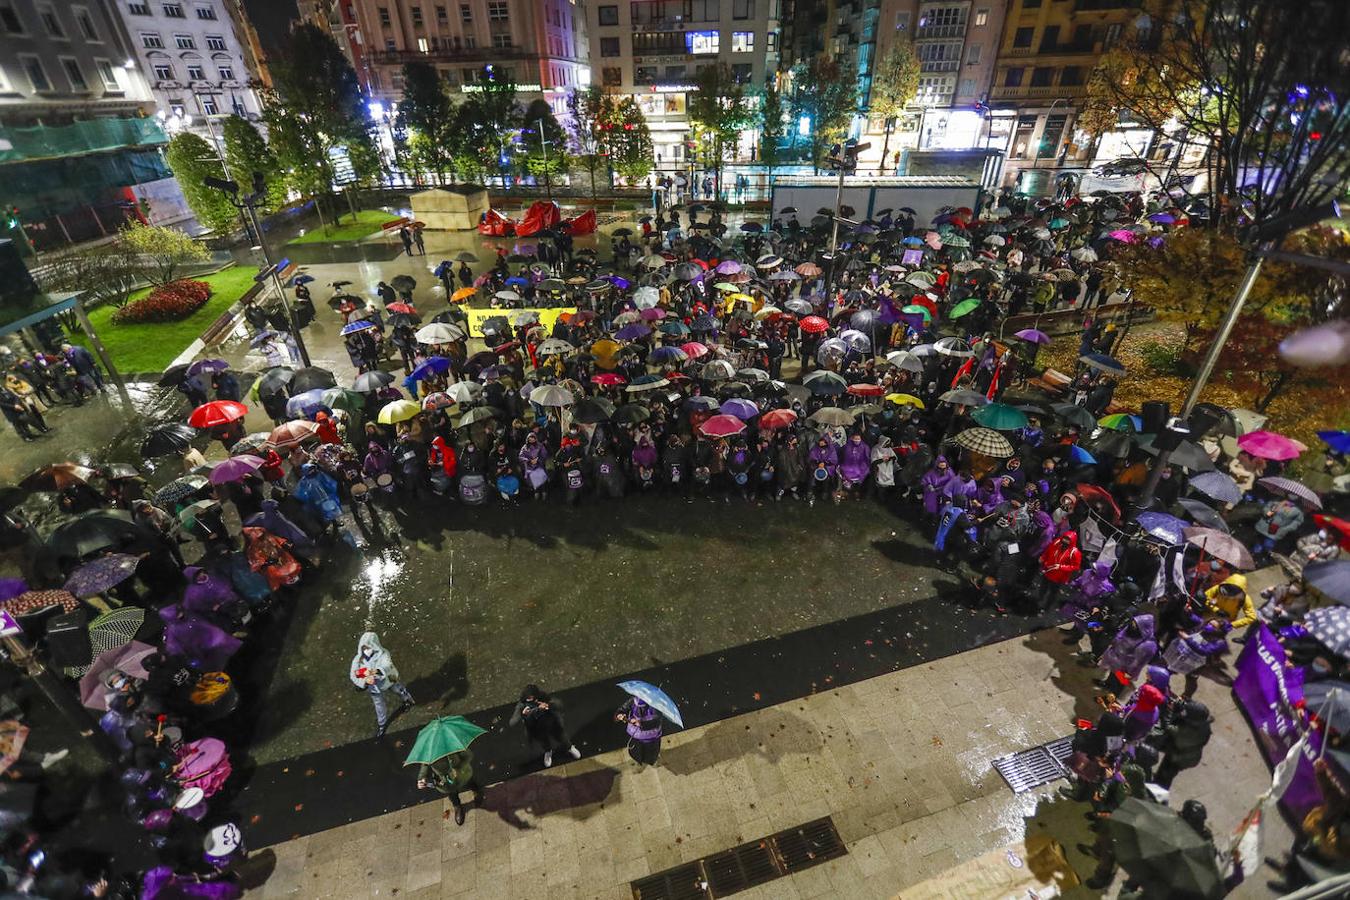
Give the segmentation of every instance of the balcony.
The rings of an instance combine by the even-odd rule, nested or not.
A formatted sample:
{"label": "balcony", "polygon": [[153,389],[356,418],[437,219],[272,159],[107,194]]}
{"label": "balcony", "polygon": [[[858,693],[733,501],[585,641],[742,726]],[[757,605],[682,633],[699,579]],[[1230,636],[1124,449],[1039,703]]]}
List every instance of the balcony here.
{"label": "balcony", "polygon": [[958,70],[960,64],[958,60],[942,60],[938,61],[929,61],[921,62],[921,73],[933,73],[954,72]]}
{"label": "balcony", "polygon": [[1083,85],[1071,85],[1034,86],[1026,85],[1016,86],[996,85],[991,90],[991,98],[996,99],[1040,99],[1044,98],[1069,99],[1081,96],[1085,90]]}
{"label": "balcony", "polygon": [[493,47],[431,49],[425,53],[410,50],[398,51],[377,51],[370,54],[372,62],[376,64],[397,65],[415,62],[490,62],[506,59],[517,59],[534,57],[536,53],[525,48],[512,46],[507,48]]}
{"label": "balcony", "polygon": [[956,38],[964,36],[966,29],[966,23],[959,23],[920,27],[915,32],[915,40],[942,39]]}

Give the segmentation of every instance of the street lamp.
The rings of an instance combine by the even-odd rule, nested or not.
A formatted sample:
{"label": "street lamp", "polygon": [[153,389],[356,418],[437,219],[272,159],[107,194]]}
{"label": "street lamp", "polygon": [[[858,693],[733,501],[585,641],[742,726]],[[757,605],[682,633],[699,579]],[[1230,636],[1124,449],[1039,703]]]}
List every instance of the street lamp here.
{"label": "street lamp", "polygon": [[255,171],[252,176],[253,193],[243,197],[239,197],[240,187],[236,181],[211,177],[204,178],[205,186],[219,190],[226,195],[232,205],[242,213],[246,212],[253,225],[264,261],[271,274],[300,356],[305,366],[311,366],[310,358],[294,313],[270,256],[256,212],[257,203],[265,196],[266,190],[264,174]]}

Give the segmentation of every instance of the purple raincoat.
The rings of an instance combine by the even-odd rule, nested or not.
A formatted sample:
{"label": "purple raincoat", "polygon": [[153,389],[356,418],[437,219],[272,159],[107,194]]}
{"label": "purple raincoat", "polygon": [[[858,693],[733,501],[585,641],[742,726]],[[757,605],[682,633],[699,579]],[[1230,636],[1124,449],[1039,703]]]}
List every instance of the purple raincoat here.
{"label": "purple raincoat", "polygon": [[657,449],[649,437],[640,436],[632,451],[631,458],[634,466],[647,469],[655,469],[659,459]]}
{"label": "purple raincoat", "polygon": [[220,614],[229,615],[232,607],[243,606],[243,600],[238,596],[229,582],[208,572],[198,566],[189,566],[182,571],[188,582],[181,603],[182,607],[190,613],[213,618]]}
{"label": "purple raincoat", "polygon": [[1153,658],[1157,653],[1158,647],[1155,635],[1155,626],[1154,617],[1150,614],[1142,614],[1133,617],[1133,623],[1138,626],[1139,637],[1132,636],[1128,625],[1119,631],[1111,645],[1103,655],[1099,664],[1100,668],[1108,672],[1119,670],[1127,673],[1133,680]]}
{"label": "purple raincoat", "polygon": [[[926,513],[934,516],[938,514],[944,490],[947,484],[954,476],[944,456],[938,456],[933,465],[921,478],[920,483],[923,493],[923,506]],[[939,469],[939,465],[945,466]]]}
{"label": "purple raincoat", "polygon": [[818,442],[812,445],[809,456],[811,466],[814,470],[823,462],[828,473],[833,476],[838,466],[838,453],[835,445],[827,440],[823,448]]}
{"label": "purple raincoat", "polygon": [[164,639],[164,649],[168,654],[185,658],[193,667],[206,671],[219,671],[224,669],[230,658],[242,647],[242,642],[200,616],[194,614],[177,605],[170,605],[160,610],[160,616],[165,620]]}
{"label": "purple raincoat", "polygon": [[867,476],[870,470],[870,449],[866,443],[860,440],[855,442],[850,438],[844,445],[840,467],[840,471],[844,479],[851,483],[861,483]]}

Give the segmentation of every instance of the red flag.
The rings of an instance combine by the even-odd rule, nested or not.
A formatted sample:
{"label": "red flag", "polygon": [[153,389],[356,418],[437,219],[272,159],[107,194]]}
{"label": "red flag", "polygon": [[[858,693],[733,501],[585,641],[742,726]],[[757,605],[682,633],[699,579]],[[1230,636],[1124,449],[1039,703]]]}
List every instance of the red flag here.
{"label": "red flag", "polygon": [[952,381],[951,388],[955,389],[959,381],[973,370],[974,358],[970,356],[958,370]]}
{"label": "red flag", "polygon": [[993,401],[999,389],[999,384],[1004,363],[1000,360],[995,369],[986,396],[988,400]]}

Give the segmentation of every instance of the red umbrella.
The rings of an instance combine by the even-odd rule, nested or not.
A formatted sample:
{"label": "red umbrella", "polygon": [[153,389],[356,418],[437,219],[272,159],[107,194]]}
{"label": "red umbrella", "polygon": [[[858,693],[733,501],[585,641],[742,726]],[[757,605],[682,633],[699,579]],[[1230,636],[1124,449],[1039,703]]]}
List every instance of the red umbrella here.
{"label": "red umbrella", "polygon": [[709,348],[700,342],[695,341],[691,341],[680,346],[680,349],[691,359],[696,359],[706,355],[710,352]]}
{"label": "red umbrella", "polygon": [[395,302],[386,306],[386,311],[391,313],[411,315],[417,315],[417,312],[413,306],[403,302]]}
{"label": "red umbrella", "polygon": [[1119,524],[1121,520],[1121,512],[1115,500],[1107,491],[1096,485],[1085,483],[1079,483],[1073,490],[1099,514],[1111,519],[1112,524]]}
{"label": "red umbrella", "polygon": [[1317,525],[1335,534],[1342,548],[1350,551],[1350,522],[1340,518],[1324,514],[1316,514],[1312,517]]}
{"label": "red umbrella", "polygon": [[711,417],[702,424],[701,429],[704,434],[711,437],[726,437],[744,432],[746,427],[744,422],[734,416],[724,414],[720,414]]}
{"label": "red umbrella", "polygon": [[846,389],[848,393],[856,396],[869,397],[882,396],[886,391],[879,385],[868,383],[849,384]]}
{"label": "red umbrella", "polygon": [[627,381],[624,377],[615,373],[603,373],[592,376],[591,381],[595,384],[606,387],[615,387],[624,385]]}
{"label": "red umbrella", "polygon": [[918,305],[925,308],[936,318],[938,315],[937,307],[933,300],[925,293],[920,292],[914,295],[910,300],[910,305]]}
{"label": "red umbrella", "polygon": [[796,422],[797,416],[795,412],[785,409],[776,409],[764,413],[760,416],[758,424],[761,429],[775,430],[788,428]]}
{"label": "red umbrella", "polygon": [[248,407],[236,401],[226,400],[215,400],[202,405],[193,410],[188,419],[188,424],[194,427],[204,429],[225,425],[243,418],[248,413]]}
{"label": "red umbrella", "polygon": [[802,331],[808,333],[822,333],[828,330],[829,324],[824,318],[812,315],[802,319],[799,326]]}

